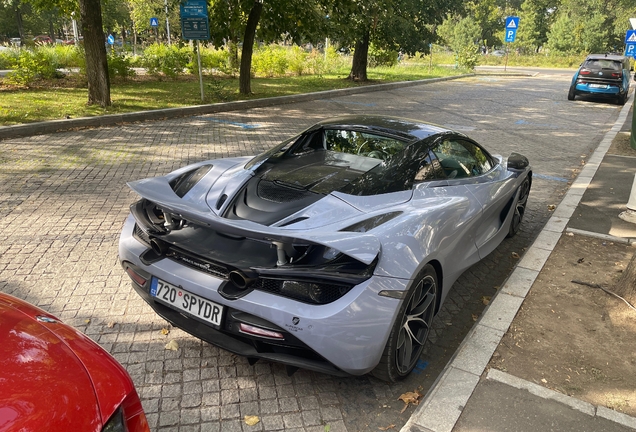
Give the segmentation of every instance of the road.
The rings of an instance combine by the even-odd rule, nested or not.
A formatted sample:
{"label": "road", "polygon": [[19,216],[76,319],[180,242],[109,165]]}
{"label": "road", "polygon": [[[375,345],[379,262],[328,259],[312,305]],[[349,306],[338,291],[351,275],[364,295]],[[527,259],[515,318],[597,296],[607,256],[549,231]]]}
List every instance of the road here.
{"label": "road", "polygon": [[[397,400],[404,391],[427,391],[492,296],[541,229],[574,176],[618,115],[618,105],[566,99],[570,76],[550,71],[528,76],[481,76],[414,87],[234,112],[75,131],[0,141],[0,290],[30,301],[76,326],[112,353],[129,371],[139,391],[153,431],[279,430],[310,431],[363,431],[404,424],[414,409]],[[301,370],[289,378],[281,365],[260,362],[251,367],[245,359],[220,350],[168,326],[135,294],[117,262],[117,238],[129,206],[137,197],[124,185],[127,181],[163,174],[188,163],[213,158],[259,153],[323,117],[356,113],[388,114],[426,120],[462,131],[496,153],[507,155],[514,150],[527,155],[534,168],[534,184],[521,234],[506,241],[487,258],[469,269],[456,283],[435,322],[430,343],[414,373],[401,383],[388,384],[369,377],[338,378]],[[261,422],[251,428],[241,421],[245,415],[258,415]],[[164,349],[171,339],[178,343],[178,351]]]}

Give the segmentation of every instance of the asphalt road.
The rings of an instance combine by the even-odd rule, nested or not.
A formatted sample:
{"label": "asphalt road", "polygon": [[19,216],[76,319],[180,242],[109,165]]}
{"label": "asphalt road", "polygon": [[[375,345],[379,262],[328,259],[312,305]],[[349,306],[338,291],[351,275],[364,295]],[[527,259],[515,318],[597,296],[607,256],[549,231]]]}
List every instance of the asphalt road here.
{"label": "asphalt road", "polygon": [[[275,430],[324,431],[327,424],[331,431],[377,431],[379,427],[402,426],[414,410],[396,399],[405,391],[427,391],[483,309],[485,301],[502,285],[517,261],[540,231],[571,180],[619,114],[617,104],[566,100],[570,75],[549,71],[529,76],[504,77],[493,75],[265,108],[69,132],[0,141],[0,289],[36,304],[90,335],[125,365],[135,382],[154,431]],[[525,154],[534,166],[534,184],[521,234],[506,241],[488,257],[468,270],[456,283],[435,323],[430,343],[414,373],[401,383],[388,384],[369,377],[338,378],[301,370],[289,378],[281,365],[260,362],[251,367],[246,360],[208,345],[175,328],[165,335],[160,331],[167,326],[133,291],[117,260],[118,235],[129,206],[137,197],[124,185],[127,181],[163,174],[191,162],[214,158],[251,154],[263,151],[320,119],[338,114],[386,114],[421,119],[463,131],[496,153],[507,155],[513,151]],[[258,415],[261,421],[255,426],[244,425],[244,415]],[[165,344],[174,339],[179,345],[178,351],[165,350]]]}

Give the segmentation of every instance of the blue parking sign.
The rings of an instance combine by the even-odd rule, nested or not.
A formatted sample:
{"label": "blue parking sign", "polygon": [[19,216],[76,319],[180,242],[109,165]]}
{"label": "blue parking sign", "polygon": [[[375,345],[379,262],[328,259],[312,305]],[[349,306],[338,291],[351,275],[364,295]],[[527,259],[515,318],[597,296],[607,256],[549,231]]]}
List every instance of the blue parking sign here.
{"label": "blue parking sign", "polygon": [[515,16],[506,17],[505,24],[506,22],[505,29],[505,42],[514,42],[516,38],[516,34],[519,24],[519,17]]}

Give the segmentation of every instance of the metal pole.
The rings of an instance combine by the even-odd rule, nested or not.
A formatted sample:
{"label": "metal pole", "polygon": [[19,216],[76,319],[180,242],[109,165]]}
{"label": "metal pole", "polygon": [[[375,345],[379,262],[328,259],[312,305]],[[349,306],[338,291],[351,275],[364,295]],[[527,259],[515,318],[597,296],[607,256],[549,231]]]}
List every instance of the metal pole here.
{"label": "metal pole", "polygon": [[201,63],[200,50],[200,43],[198,39],[197,40],[197,53],[198,67],[200,84],[201,100],[201,102],[204,102],[204,92],[203,88],[202,71]]}
{"label": "metal pole", "polygon": [[167,35],[168,43],[170,46],[171,42],[170,29],[168,15],[168,4],[167,0],[165,0],[165,5],[166,21]]}
{"label": "metal pole", "polygon": [[507,68],[507,66],[509,46],[510,45],[506,44],[506,54],[505,59],[504,72],[506,72]]}

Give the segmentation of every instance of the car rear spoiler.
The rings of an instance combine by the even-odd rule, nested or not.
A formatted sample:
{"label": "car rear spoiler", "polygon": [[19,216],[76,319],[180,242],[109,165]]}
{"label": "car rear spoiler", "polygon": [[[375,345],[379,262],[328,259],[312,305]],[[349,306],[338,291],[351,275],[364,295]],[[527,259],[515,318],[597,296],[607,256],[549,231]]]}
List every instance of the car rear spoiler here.
{"label": "car rear spoiler", "polygon": [[371,264],[378,255],[381,249],[381,244],[377,237],[369,233],[323,231],[319,229],[302,231],[262,225],[248,220],[233,220],[220,217],[212,212],[205,204],[185,202],[174,193],[166,177],[156,177],[126,183],[132,190],[142,197],[152,202],[162,209],[178,216],[183,219],[205,226],[222,233],[268,242],[277,247],[283,244],[313,243],[323,245],[337,250],[367,265]]}

